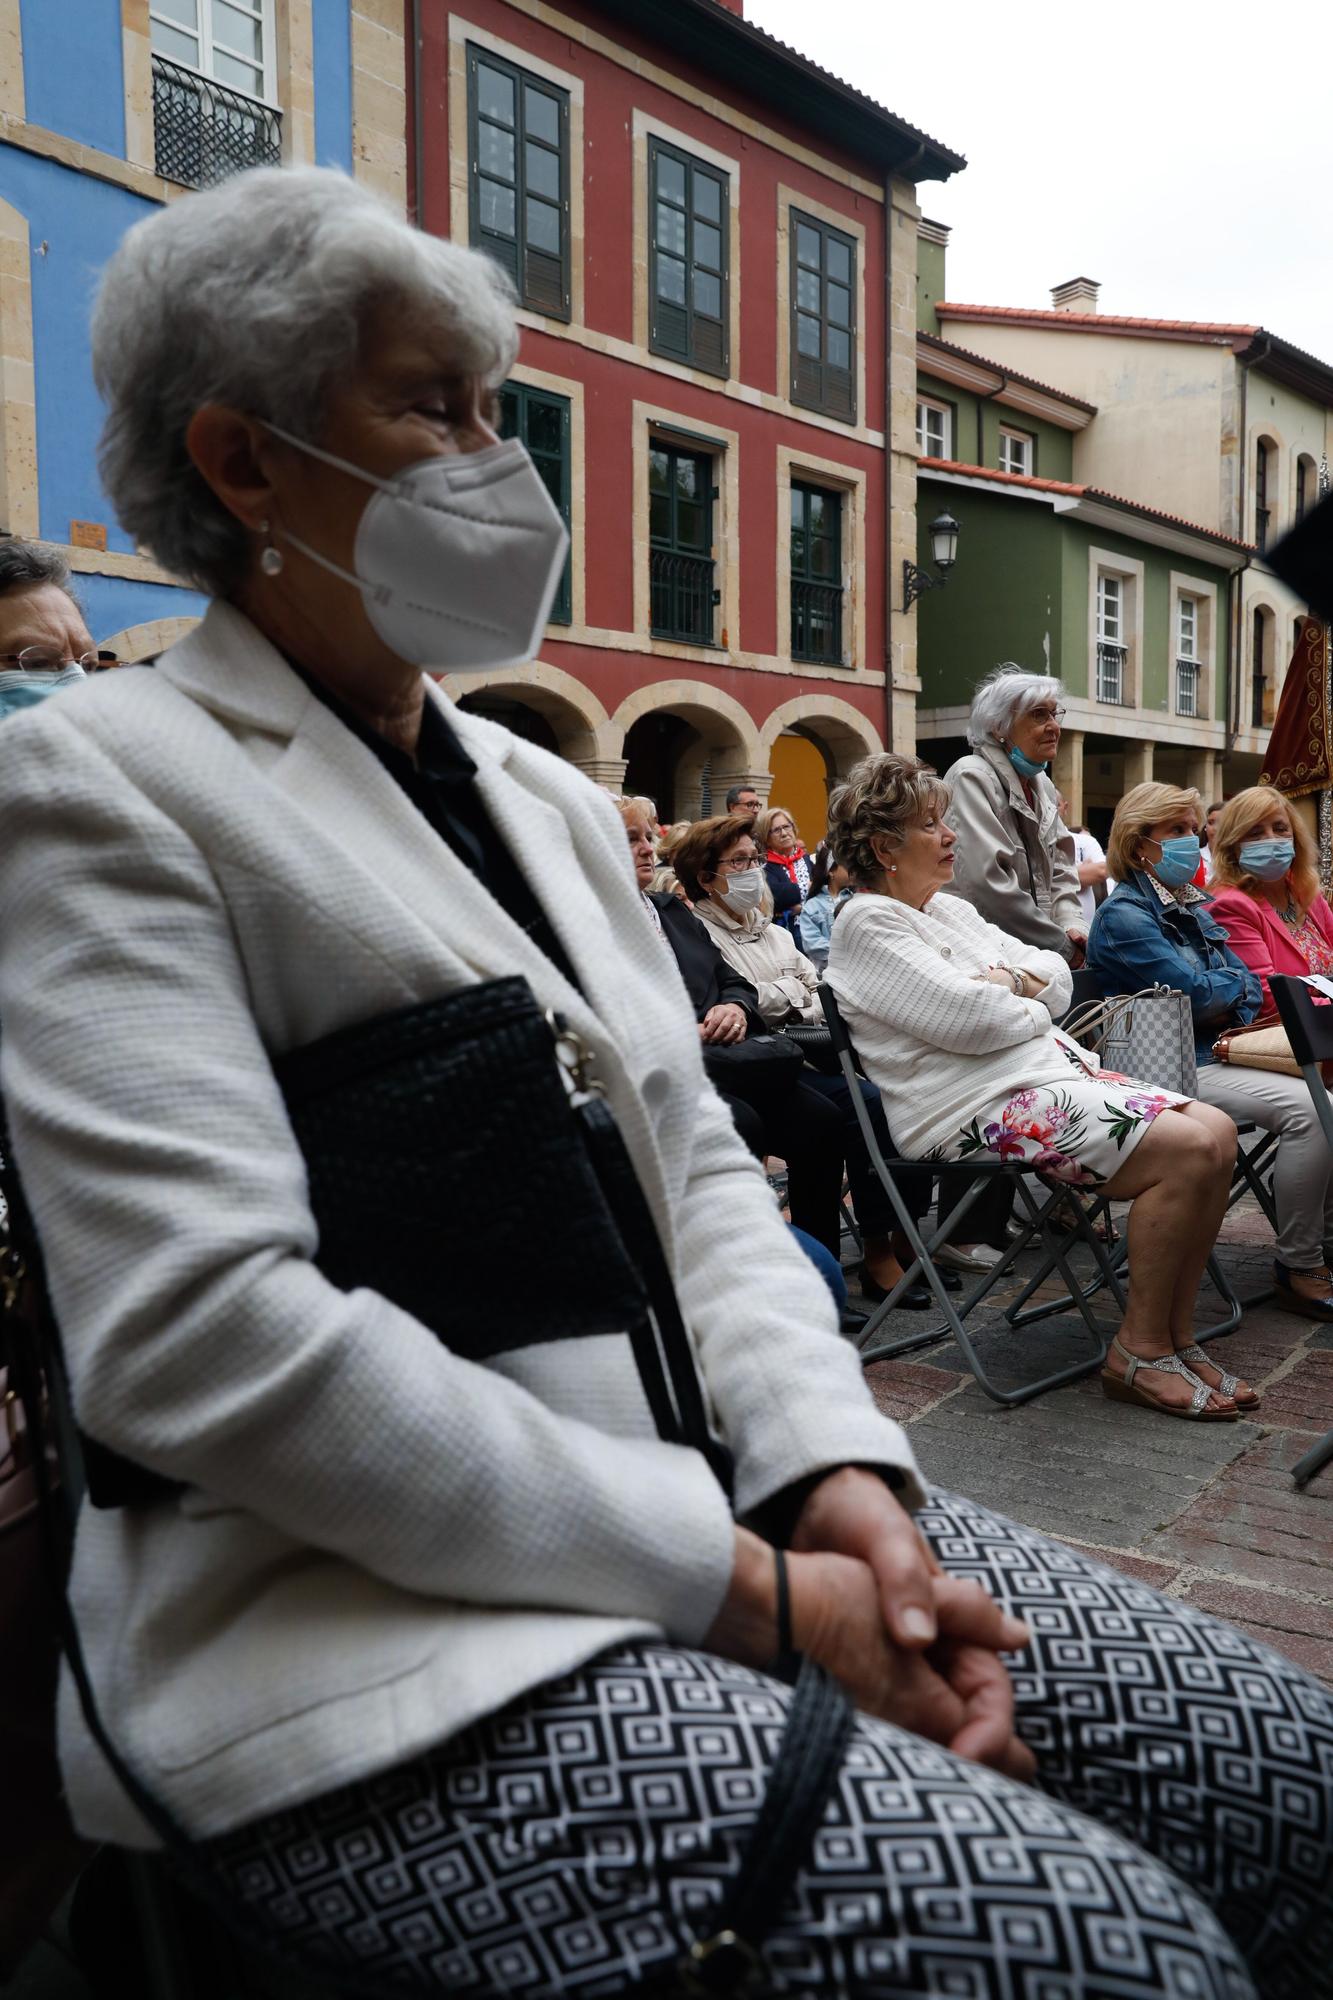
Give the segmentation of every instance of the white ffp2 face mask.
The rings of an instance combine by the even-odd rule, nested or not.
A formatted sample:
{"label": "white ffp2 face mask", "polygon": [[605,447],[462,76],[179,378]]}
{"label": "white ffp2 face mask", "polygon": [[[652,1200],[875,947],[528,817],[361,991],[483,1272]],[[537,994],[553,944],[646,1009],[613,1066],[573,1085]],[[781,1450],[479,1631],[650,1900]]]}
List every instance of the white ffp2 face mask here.
{"label": "white ffp2 face mask", "polygon": [[728,908],[738,915],[744,915],[760,907],[765,887],[765,876],[763,870],[757,866],[731,876],[723,895]]}
{"label": "white ffp2 face mask", "polygon": [[525,449],[516,438],[475,452],[427,457],[385,480],[270,423],[265,427],[299,449],[358,478],[375,489],[363,510],[354,544],[354,572],[348,572],[284,528],[275,531],[325,569],[360,588],[371,625],[383,643],[404,660],[432,671],[475,672],[525,663],[537,653],[570,543],[564,523]]}

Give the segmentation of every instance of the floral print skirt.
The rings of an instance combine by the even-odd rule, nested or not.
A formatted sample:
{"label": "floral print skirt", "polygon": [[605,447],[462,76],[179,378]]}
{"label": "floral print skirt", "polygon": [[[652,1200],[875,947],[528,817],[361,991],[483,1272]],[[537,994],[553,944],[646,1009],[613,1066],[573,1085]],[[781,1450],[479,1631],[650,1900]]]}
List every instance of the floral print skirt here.
{"label": "floral print skirt", "polygon": [[1191,1102],[1190,1098],[1107,1071],[1090,1073],[1072,1063],[1069,1080],[1030,1086],[990,1105],[961,1130],[955,1157],[964,1160],[979,1153],[1033,1165],[1051,1180],[1081,1187],[1099,1187],[1115,1176],[1161,1111]]}

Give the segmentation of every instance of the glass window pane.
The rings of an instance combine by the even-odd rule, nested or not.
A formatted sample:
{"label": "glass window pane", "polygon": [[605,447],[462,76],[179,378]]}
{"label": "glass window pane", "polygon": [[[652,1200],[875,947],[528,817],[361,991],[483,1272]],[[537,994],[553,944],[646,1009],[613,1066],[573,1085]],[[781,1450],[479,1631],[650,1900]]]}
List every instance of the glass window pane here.
{"label": "glass window pane", "polygon": [[825,535],[811,541],[811,569],[813,574],[822,580],[832,580],[835,574],[834,547],[832,540]]}
{"label": "glass window pane", "polygon": [[799,270],[797,274],[797,304],[799,308],[816,314],[820,311],[821,299],[820,281],[817,274],[804,270]]}
{"label": "glass window pane", "polygon": [[663,449],[651,449],[649,455],[649,478],[650,490],[666,492],[669,480],[669,454]]}
{"label": "glass window pane", "polygon": [[548,457],[544,457],[534,462],[537,470],[557,510],[563,515],[565,510],[563,490],[563,471],[559,460]]}
{"label": "glass window pane", "polygon": [[512,181],[515,177],[515,142],[512,132],[491,123],[478,121],[478,162],[481,172],[497,178]]}
{"label": "glass window pane", "polygon": [[212,29],[215,42],[230,52],[260,63],[263,55],[261,28],[259,22],[251,15],[226,4],[226,0],[212,0]]}
{"label": "glass window pane", "polygon": [[512,238],[516,231],[515,197],[513,189],[482,177],[479,186],[479,217],[481,229]]}
{"label": "glass window pane", "polygon": [[665,301],[683,306],[686,302],[686,280],[684,263],[676,259],[659,256],[657,264],[657,295]]}
{"label": "glass window pane", "polygon": [[154,14],[165,15],[193,33],[198,31],[198,0],[153,0],[152,10]]}
{"label": "glass window pane", "polygon": [[560,175],[559,158],[557,154],[542,146],[529,141],[525,147],[525,167],[527,188],[529,192],[540,194],[558,202],[560,195]]}
{"label": "glass window pane", "polygon": [[827,330],[827,344],[826,357],[830,365],[844,369],[850,367],[850,343],[849,334],[840,328],[831,326]]}
{"label": "glass window pane", "polygon": [[656,155],[657,171],[657,190],[659,197],[673,202],[684,208],[686,199],[686,170],[683,163],[670,155],[660,152]]}
{"label": "glass window pane", "polygon": [[697,498],[700,490],[700,469],[698,460],[691,456],[678,456],[675,462],[675,484],[678,495],[684,500],[693,500]]}
{"label": "glass window pane", "polygon": [[513,78],[480,62],[477,71],[477,97],[479,114],[511,127],[515,124],[515,95]]}
{"label": "glass window pane", "polygon": [[850,292],[843,286],[830,282],[826,288],[826,313],[829,320],[843,327],[850,325]]}
{"label": "glass window pane", "polygon": [[524,91],[524,110],[525,128],[528,135],[545,141],[554,147],[559,145],[559,109],[556,99],[528,84]]}
{"label": "glass window pane", "polygon": [[696,170],[693,177],[692,200],[694,213],[697,217],[716,224],[720,222],[722,201],[721,183],[710,175]]}
{"label": "glass window pane", "polygon": [[705,550],[705,509],[696,502],[678,501],[676,511],[676,539],[678,546],[694,551]]}
{"label": "glass window pane", "polygon": [[696,270],[693,277],[693,300],[695,311],[717,320],[721,318],[721,284],[719,278],[707,272]]}
{"label": "glass window pane", "polygon": [[826,502],[827,496],[816,489],[810,489],[808,495],[809,521],[811,534],[819,534],[827,532],[828,523],[827,519]]}
{"label": "glass window pane", "polygon": [[798,222],[796,226],[798,264],[819,270],[821,266],[821,238],[818,232],[804,223]]}
{"label": "glass window pane", "polygon": [[818,359],[821,355],[820,322],[804,314],[799,314],[797,320],[797,344],[799,353]]}
{"label": "glass window pane", "polygon": [[529,400],[527,412],[527,434],[525,442],[531,452],[560,455],[562,450],[562,412],[557,404]]}
{"label": "glass window pane", "polygon": [[804,489],[797,485],[793,485],[790,492],[790,503],[791,519],[793,528],[798,528],[803,525],[805,504]]}
{"label": "glass window pane", "polygon": [[151,44],[154,50],[169,59],[186,63],[197,68],[200,60],[198,43],[194,38],[173,27],[154,20],[152,24]]}
{"label": "glass window pane", "polygon": [[657,206],[656,240],[659,250],[683,258],[686,250],[686,218],[682,211],[659,202]]}
{"label": "glass window pane", "polygon": [[793,573],[803,576],[807,573],[807,553],[806,538],[803,530],[799,524],[794,523],[791,538],[791,562]]}
{"label": "glass window pane", "polygon": [[560,213],[558,208],[546,202],[529,196],[526,202],[526,241],[528,246],[555,256],[560,255]]}
{"label": "glass window pane", "polygon": [[517,390],[511,387],[505,387],[499,394],[499,417],[498,430],[501,437],[506,439],[519,435],[519,418],[520,398]]}
{"label": "glass window pane", "polygon": [[212,74],[219,81],[252,98],[262,96],[262,72],[255,66],[216,49],[213,53]]}
{"label": "glass window pane", "polygon": [[829,278],[839,283],[849,285],[851,281],[851,256],[850,245],[831,237],[826,239],[826,270]]}
{"label": "glass window pane", "polygon": [[650,497],[650,534],[653,539],[664,542],[671,541],[671,509],[669,496],[664,493],[652,493]]}
{"label": "glass window pane", "polygon": [[708,224],[696,222],[694,232],[693,256],[695,262],[715,271],[721,271],[721,235],[719,230]]}

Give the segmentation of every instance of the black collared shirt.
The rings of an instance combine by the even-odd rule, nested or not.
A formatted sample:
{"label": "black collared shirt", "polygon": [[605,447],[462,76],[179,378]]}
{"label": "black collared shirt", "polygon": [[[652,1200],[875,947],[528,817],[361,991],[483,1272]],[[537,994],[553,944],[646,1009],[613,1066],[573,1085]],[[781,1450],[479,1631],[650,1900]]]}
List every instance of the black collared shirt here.
{"label": "black collared shirt", "polygon": [[425,820],[573,986],[581,991],[580,981],[533,888],[495,826],[475,784],[476,767],[438,703],[426,696],[415,758],[375,731],[294,661],[288,661],[313,694],[374,754]]}

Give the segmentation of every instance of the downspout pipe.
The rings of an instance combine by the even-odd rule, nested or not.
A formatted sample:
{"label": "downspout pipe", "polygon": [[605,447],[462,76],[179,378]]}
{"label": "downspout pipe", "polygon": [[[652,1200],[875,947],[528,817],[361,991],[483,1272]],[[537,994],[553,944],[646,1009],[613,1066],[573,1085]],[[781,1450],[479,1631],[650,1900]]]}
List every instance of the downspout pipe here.
{"label": "downspout pipe", "polygon": [[995,400],[1005,392],[1010,385],[1010,378],[1002,374],[998,387],[984,394],[978,394],[977,407],[976,456],[975,463],[979,466],[984,466],[983,443],[983,404]]}
{"label": "downspout pipe", "polygon": [[[883,351],[884,429],[883,474],[884,609],[885,741],[887,750],[896,750],[894,712],[894,650],[895,592],[898,586],[893,539],[893,442],[892,361],[894,255],[893,251],[893,174],[886,172],[883,184],[884,235],[884,332]],[[897,169],[897,177],[911,180],[927,148],[920,143]]]}
{"label": "downspout pipe", "polygon": [[412,107],[412,221],[421,227],[424,207],[423,184],[424,156],[423,119],[423,79],[422,0],[410,0],[410,99]]}

